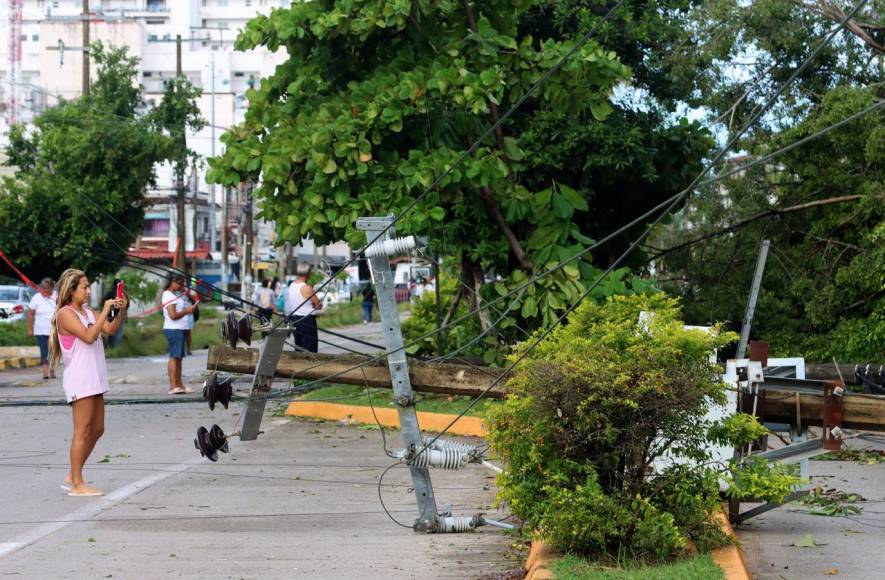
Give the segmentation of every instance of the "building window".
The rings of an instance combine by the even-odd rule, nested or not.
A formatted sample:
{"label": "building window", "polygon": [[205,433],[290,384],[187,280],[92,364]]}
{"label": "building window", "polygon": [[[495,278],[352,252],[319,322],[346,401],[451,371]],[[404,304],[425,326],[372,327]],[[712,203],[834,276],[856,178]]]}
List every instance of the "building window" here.
{"label": "building window", "polygon": [[53,1],[52,4],[52,8],[54,9],[58,9],[59,7],[59,2],[57,1]]}
{"label": "building window", "polygon": [[145,219],[144,224],[143,236],[148,237],[164,237],[168,235],[170,231],[170,222],[169,218],[161,218],[157,219]]}
{"label": "building window", "polygon": [[144,72],[143,75],[145,78],[149,78],[153,76],[153,72],[147,71],[148,72]]}
{"label": "building window", "polygon": [[163,40],[171,40],[171,34],[169,33],[167,33],[163,35]]}
{"label": "building window", "polygon": [[33,42],[34,41],[39,41],[39,34],[33,34],[31,38]]}
{"label": "building window", "polygon": [[227,7],[228,5],[228,0],[218,0],[218,5],[223,7]]}
{"label": "building window", "polygon": [[250,7],[252,4],[251,0],[245,0],[245,5],[246,7]]}
{"label": "building window", "polygon": [[21,33],[20,38],[23,41],[27,41],[28,39],[27,35],[26,34],[22,34]]}
{"label": "building window", "polygon": [[156,41],[158,40],[158,36],[155,34],[149,34],[148,36],[148,40],[151,41]]}

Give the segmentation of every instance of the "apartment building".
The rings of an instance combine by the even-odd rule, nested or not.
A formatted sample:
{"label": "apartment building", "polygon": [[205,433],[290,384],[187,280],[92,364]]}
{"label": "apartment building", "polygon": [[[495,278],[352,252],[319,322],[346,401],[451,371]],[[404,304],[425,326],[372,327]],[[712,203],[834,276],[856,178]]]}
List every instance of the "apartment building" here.
{"label": "apartment building", "polygon": [[[291,0],[89,0],[90,39],[128,48],[130,53],[140,59],[140,82],[144,87],[147,106],[156,105],[162,97],[164,81],[176,75],[176,36],[182,36],[182,73],[204,92],[197,103],[208,126],[187,136],[188,145],[203,158],[224,152],[220,137],[224,130],[242,119],[247,106],[246,91],[286,59],[285,50],[275,54],[262,49],[236,53],[232,47],[239,30],[258,13],[269,13],[273,8],[290,6]],[[82,62],[83,0],[6,0],[0,4],[0,38],[0,136],[5,135],[9,121],[26,122],[62,98],[70,100],[82,95]],[[244,194],[236,191],[229,192],[229,223],[221,225],[223,191],[205,182],[206,164],[190,168],[186,177],[186,249],[194,259],[220,258],[220,231],[227,226],[233,250],[242,247]],[[173,170],[168,166],[158,167],[158,187],[148,193],[144,232],[135,249],[147,255],[162,256],[174,252],[178,238]],[[255,220],[255,257],[260,260],[272,260],[273,225]],[[14,13],[20,5],[20,19]],[[213,208],[215,229],[212,236]],[[216,247],[209,247],[213,237]]]}

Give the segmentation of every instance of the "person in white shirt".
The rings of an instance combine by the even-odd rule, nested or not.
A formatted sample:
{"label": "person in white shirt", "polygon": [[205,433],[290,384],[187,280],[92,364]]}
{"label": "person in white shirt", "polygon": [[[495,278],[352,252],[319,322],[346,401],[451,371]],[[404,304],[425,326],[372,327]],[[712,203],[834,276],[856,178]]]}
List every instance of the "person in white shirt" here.
{"label": "person in white shirt", "polygon": [[164,319],[163,332],[169,346],[169,359],[167,365],[170,389],[169,394],[174,395],[194,392],[182,383],[182,360],[185,356],[185,331],[190,328],[189,316],[191,319],[196,306],[190,305],[184,296],[184,277],[179,275],[172,275],[168,280],[161,298]]}
{"label": "person in white shirt", "polygon": [[307,352],[318,352],[318,332],[315,314],[323,308],[322,302],[316,295],[313,287],[306,282],[311,272],[311,266],[306,263],[300,263],[297,269],[297,279],[289,286],[286,304],[289,320],[295,327],[293,332],[296,345]]}
{"label": "person in white shirt", "polygon": [[40,352],[43,379],[55,378],[54,370],[49,367],[49,337],[51,329],[51,322],[56,310],[57,295],[54,291],[54,281],[48,277],[43,279],[38,287],[38,292],[31,298],[27,315],[28,329],[28,336],[36,336]]}

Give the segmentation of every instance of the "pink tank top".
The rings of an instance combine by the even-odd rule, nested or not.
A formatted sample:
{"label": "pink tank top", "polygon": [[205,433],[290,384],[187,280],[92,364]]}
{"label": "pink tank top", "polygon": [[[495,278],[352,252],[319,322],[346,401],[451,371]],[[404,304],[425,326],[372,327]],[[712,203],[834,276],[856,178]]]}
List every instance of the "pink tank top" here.
{"label": "pink tank top", "polygon": [[[108,378],[103,343],[100,337],[91,345],[72,335],[59,335],[59,340],[64,363],[63,384],[66,393],[89,393],[106,392],[108,388]],[[69,305],[62,308],[69,309],[76,314],[86,329],[95,323],[95,317],[93,311],[87,310],[85,316]]]}

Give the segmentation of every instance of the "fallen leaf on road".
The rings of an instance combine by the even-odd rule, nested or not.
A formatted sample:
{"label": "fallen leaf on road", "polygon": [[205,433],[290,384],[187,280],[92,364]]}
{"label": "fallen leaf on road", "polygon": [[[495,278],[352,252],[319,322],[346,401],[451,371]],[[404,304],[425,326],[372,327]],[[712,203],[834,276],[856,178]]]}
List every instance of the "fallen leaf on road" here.
{"label": "fallen leaf on road", "polygon": [[833,576],[838,574],[838,569],[836,568],[829,568],[825,573],[825,575],[829,576]]}
{"label": "fallen leaf on road", "polygon": [[791,544],[791,546],[804,548],[808,548],[812,547],[823,546],[827,544],[822,544],[816,543],[814,536],[811,534],[805,534],[800,541]]}

